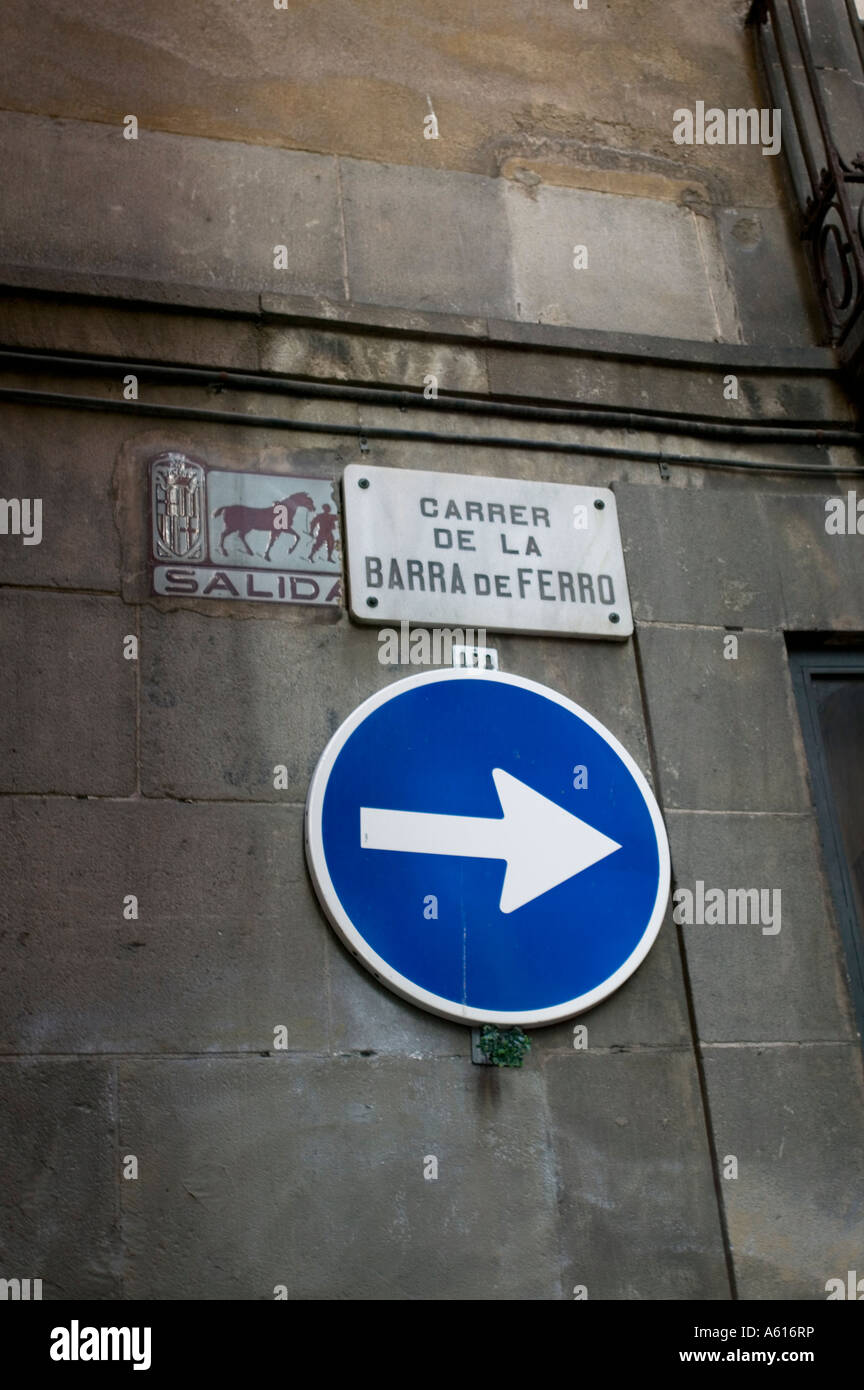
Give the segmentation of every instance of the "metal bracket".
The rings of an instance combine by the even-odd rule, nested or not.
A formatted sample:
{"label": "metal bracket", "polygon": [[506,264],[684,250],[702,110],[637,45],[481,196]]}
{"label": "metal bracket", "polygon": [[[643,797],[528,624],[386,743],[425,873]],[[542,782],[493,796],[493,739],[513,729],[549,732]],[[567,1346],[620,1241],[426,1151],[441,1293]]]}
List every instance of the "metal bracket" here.
{"label": "metal bracket", "polygon": [[452,665],[456,668],[472,668],[490,670],[499,670],[498,651],[493,647],[482,647],[453,644],[452,649]]}

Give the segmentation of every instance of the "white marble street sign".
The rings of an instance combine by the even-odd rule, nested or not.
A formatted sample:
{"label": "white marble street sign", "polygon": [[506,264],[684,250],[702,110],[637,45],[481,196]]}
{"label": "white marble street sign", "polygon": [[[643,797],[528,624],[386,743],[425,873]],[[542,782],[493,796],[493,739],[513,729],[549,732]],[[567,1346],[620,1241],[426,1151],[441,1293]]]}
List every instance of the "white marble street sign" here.
{"label": "white marble street sign", "polygon": [[342,481],[351,613],[359,621],[379,623],[406,620],[421,625],[476,627],[508,632],[620,639],[630,636],[633,627],[614,494],[603,488],[349,464]]}

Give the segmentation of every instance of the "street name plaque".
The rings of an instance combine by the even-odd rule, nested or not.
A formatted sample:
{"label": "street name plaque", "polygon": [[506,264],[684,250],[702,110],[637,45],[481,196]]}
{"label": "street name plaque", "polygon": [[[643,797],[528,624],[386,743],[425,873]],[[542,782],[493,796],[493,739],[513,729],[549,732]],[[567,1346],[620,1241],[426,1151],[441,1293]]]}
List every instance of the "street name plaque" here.
{"label": "street name plaque", "polygon": [[356,620],[378,624],[403,620],[423,625],[478,626],[505,632],[620,639],[632,634],[632,620],[614,493],[605,488],[356,465],[347,466],[343,480],[350,610]]}

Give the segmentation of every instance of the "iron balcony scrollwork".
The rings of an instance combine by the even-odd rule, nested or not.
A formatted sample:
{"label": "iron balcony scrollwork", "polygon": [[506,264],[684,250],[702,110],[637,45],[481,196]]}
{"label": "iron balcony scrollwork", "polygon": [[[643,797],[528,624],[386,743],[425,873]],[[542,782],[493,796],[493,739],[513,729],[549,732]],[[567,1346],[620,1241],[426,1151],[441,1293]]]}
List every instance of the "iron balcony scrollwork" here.
{"label": "iron balcony scrollwork", "polygon": [[[822,0],[815,29],[800,0],[754,0],[747,20],[755,29],[764,77],[773,105],[782,111],[787,166],[798,198],[800,227],[832,341],[843,360],[860,376],[864,371],[864,120],[857,104],[864,79],[864,36],[853,0]],[[822,75],[830,72],[829,84]],[[849,76],[845,88],[840,80]]]}

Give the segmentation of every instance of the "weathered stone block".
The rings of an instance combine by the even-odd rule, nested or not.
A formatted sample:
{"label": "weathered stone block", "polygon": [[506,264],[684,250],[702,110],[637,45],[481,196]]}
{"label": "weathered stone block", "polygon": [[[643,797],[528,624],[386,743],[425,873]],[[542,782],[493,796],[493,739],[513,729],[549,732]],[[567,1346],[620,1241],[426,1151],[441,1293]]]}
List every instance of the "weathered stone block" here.
{"label": "weathered stone block", "polygon": [[782,636],[749,631],[738,635],[738,659],[724,659],[724,630],[646,625],[636,629],[656,750],[663,805],[668,809],[789,811],[808,810],[810,803],[803,770],[803,754]]}
{"label": "weathered stone block", "polygon": [[117,599],[9,591],[0,598],[0,629],[6,690],[0,749],[0,791],[70,793],[112,796],[129,795],[135,788],[136,696],[136,661],[124,659],[124,637],[136,634],[136,614]]}
{"label": "weathered stone block", "polygon": [[782,597],[785,628],[794,631],[861,631],[864,627],[864,534],[827,534],[825,527],[827,517],[826,502],[832,498],[843,499],[847,528],[849,517],[848,493],[854,493],[853,514],[857,511],[857,503],[864,500],[864,488],[855,478],[843,477],[827,483],[817,493],[774,497],[766,502],[775,570],[775,583]]}
{"label": "weathered stone block", "polygon": [[14,535],[0,535],[0,582],[16,585],[113,591],[119,593],[120,545],[113,523],[111,499],[111,473],[115,452],[129,427],[129,422],[85,412],[34,410],[30,405],[0,404],[0,492],[4,498],[41,500],[41,542],[29,545]]}
{"label": "weathered stone block", "polygon": [[[128,1293],[135,1298],[272,1300],[279,1285],[291,1300],[338,1299],[372,1300],[547,1299],[559,1296],[555,1232],[555,1178],[545,1142],[542,1080],[528,1073],[493,1074],[466,1061],[344,1058],[336,1062],[296,1057],[121,1063],[121,1149],[139,1154],[142,1178],[123,1187]],[[437,1178],[423,1178],[431,1159],[437,1162]]]}
{"label": "weathered stone block", "polygon": [[719,1219],[693,1055],[662,1050],[621,1054],[576,1053],[548,1058],[545,1067],[552,1139],[559,1173],[560,1246],[565,1296],[570,1297],[575,1286],[586,1286],[588,1300],[721,1300],[729,1297]]}
{"label": "weathered stone block", "polygon": [[[688,814],[672,812],[667,818],[672,846],[674,885],[695,895],[697,879],[705,892],[714,887],[724,892],[723,924],[712,921],[682,925],[698,1032],[702,1040],[733,1041],[848,1039],[855,1036],[839,944],[828,912],[815,828],[810,816]],[[730,889],[759,889],[758,914],[751,897],[745,913],[739,897],[730,904]],[[737,919],[745,915],[746,921],[729,922],[731,906]],[[689,900],[678,899],[682,916]]]}
{"label": "weathered stone block", "polygon": [[289,1050],[327,1050],[328,1012],[324,955],[326,927],[314,901],[304,866],[301,811],[289,807],[135,801],[28,800],[0,800],[0,859],[16,868],[4,884],[0,917],[7,936],[6,967],[0,978],[0,1050],[46,1052],[273,1051],[278,1043],[273,1029],[285,1027],[278,1044]]}
{"label": "weathered stone block", "polygon": [[[717,219],[723,254],[736,295],[745,342],[805,348],[821,340],[824,331],[801,247],[790,226],[791,219],[785,209],[760,207],[752,209],[717,209]],[[717,414],[724,414],[724,404],[718,401]]]}
{"label": "weathered stone block", "polygon": [[352,299],[450,313],[514,317],[507,228],[499,182],[477,175],[342,159],[341,167],[350,293]]}
{"label": "weathered stone block", "polygon": [[768,628],[779,623],[782,605],[771,555],[769,523],[762,505],[766,499],[736,490],[712,490],[701,486],[675,487],[660,483],[646,488],[617,483],[615,488],[634,616],[647,621]]}
{"label": "weathered stone block", "polygon": [[0,1166],[4,1175],[0,1190],[0,1278],[41,1279],[43,1300],[117,1299],[120,1292],[120,1260],[117,1197],[118,1172],[114,1126],[115,1089],[110,1064],[98,1061],[5,1059],[0,1064],[0,1110],[5,1118],[0,1130]]}
{"label": "weathered stone block", "polygon": [[738,1158],[738,1176],[721,1182],[740,1299],[819,1300],[827,1298],[826,1281],[834,1276],[845,1280],[849,1268],[861,1274],[864,1243],[861,1192],[864,1185],[864,1119],[861,1058],[857,1045],[706,1048],[704,1065],[718,1156],[722,1165],[727,1156]]}
{"label": "weathered stone block", "polygon": [[[73,265],[80,271],[245,290],[344,295],[337,175],[333,158],[222,139],[192,139],[147,129],[135,140],[124,140],[122,125],[54,120],[6,111],[0,120],[0,143],[7,166],[16,168],[19,195],[4,227],[5,260],[22,266]],[[287,246],[287,269],[274,267],[274,246]]]}
{"label": "weathered stone block", "polygon": [[[736,309],[726,281],[724,263],[707,221],[701,229],[693,212],[676,204],[578,189],[540,186],[530,196],[520,185],[506,185],[505,200],[511,240],[517,317],[536,322],[703,340],[722,338],[733,343],[739,340]],[[574,268],[574,247],[587,247],[587,267]],[[642,255],[637,248],[650,248]]]}
{"label": "weathered stone block", "polygon": [[[305,802],[309,778],[331,734],[362,700],[406,672],[379,664],[377,630],[351,627],[346,620],[327,628],[285,623],[278,614],[258,621],[216,620],[188,612],[164,613],[149,609],[142,613],[142,707],[141,726],[142,788],[149,795]],[[274,767],[287,768],[288,788],[274,788]]]}

